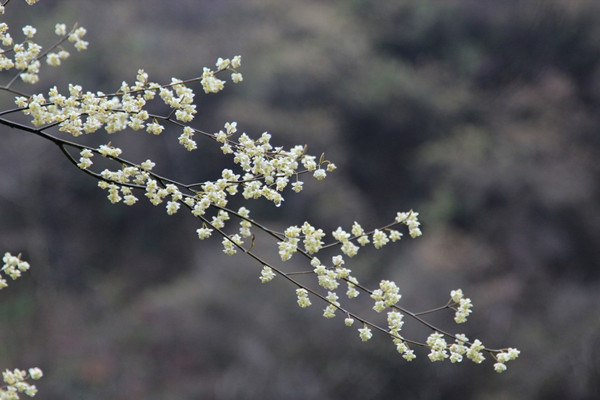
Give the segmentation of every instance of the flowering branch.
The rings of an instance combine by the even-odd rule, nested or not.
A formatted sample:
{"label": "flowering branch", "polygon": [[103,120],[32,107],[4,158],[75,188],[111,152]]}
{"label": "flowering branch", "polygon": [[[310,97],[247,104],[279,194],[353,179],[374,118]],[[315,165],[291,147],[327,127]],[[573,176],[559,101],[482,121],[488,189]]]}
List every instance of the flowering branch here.
{"label": "flowering branch", "polygon": [[[19,393],[24,393],[32,398],[37,392],[36,386],[27,382],[29,379],[36,380],[40,379],[43,375],[42,370],[36,367],[30,368],[27,372],[23,370],[15,369],[11,371],[7,369],[2,374],[5,385],[0,386],[0,399],[15,400],[19,400]],[[21,254],[14,256],[7,251],[2,258],[3,265],[0,271],[0,290],[8,286],[7,277],[15,280],[21,277],[23,272],[29,271],[30,267],[29,263],[21,259]],[[5,274],[4,277],[1,273]]]}
{"label": "flowering branch", "polygon": [[[140,69],[133,84],[124,83],[111,94],[86,92],[79,85],[69,84],[68,93],[62,94],[55,86],[45,94],[26,95],[11,89],[17,78],[29,84],[37,82],[41,59],[45,57],[48,65],[56,67],[69,55],[61,46],[68,39],[77,50],[86,50],[85,29],[76,25],[67,33],[63,25],[57,24],[54,32],[61,38],[46,51],[32,41],[36,30],[30,26],[22,28],[27,41],[6,50],[0,50],[0,69],[19,71],[0,90],[16,95],[16,108],[0,112],[0,124],[36,135],[57,145],[68,160],[82,171],[98,180],[98,186],[107,192],[107,199],[113,203],[136,204],[140,192],[154,205],[165,204],[167,214],[173,215],[183,207],[202,223],[196,232],[200,239],[207,239],[215,232],[222,240],[223,252],[229,255],[242,252],[262,266],[260,281],[266,283],[279,276],[295,286],[298,305],[304,308],[312,305],[311,298],[325,302],[324,318],[333,318],[338,311],[345,316],[344,323],[350,327],[358,320],[359,337],[364,341],[371,339],[373,329],[390,337],[397,351],[408,361],[416,357],[411,346],[428,348],[430,361],[460,362],[464,357],[481,364],[486,354],[496,361],[494,367],[497,372],[505,371],[507,361],[515,359],[520,352],[513,348],[492,349],[484,346],[479,339],[470,340],[463,334],[452,334],[428,322],[423,316],[446,310],[455,312],[455,323],[464,323],[471,312],[472,304],[460,289],[452,291],[446,305],[422,312],[413,312],[399,305],[401,295],[395,282],[383,279],[375,290],[363,286],[346,265],[346,259],[356,256],[361,248],[370,244],[379,249],[402,238],[399,226],[405,226],[411,239],[422,235],[417,211],[398,212],[393,221],[378,228],[367,231],[356,221],[347,232],[341,226],[331,233],[333,240],[325,244],[326,232],[306,221],[300,226],[289,226],[282,232],[278,232],[250,218],[250,210],[243,205],[237,211],[227,207],[231,197],[241,197],[246,200],[265,198],[278,207],[290,191],[301,193],[305,176],[309,175],[318,180],[324,180],[337,167],[323,156],[318,158],[307,153],[307,145],[298,145],[286,149],[271,144],[271,135],[266,132],[254,140],[245,133],[238,134],[237,122],[228,122],[220,132],[210,133],[190,126],[197,113],[192,86],[199,85],[206,94],[222,91],[227,81],[218,78],[228,73],[232,83],[242,82],[240,56],[217,60],[216,69],[204,68],[201,76],[185,80],[172,78],[171,82],[162,84],[150,81],[147,73]],[[110,142],[94,147],[78,143],[77,138],[104,130],[108,135],[123,130],[143,130],[152,135],[160,135],[167,126],[181,132],[178,141],[188,152],[198,149],[196,137],[204,138],[217,145],[225,156],[232,157],[232,169],[223,169],[219,178],[199,183],[182,183],[152,172],[156,165],[153,161],[134,162],[123,157],[123,150]],[[271,238],[278,247],[280,261],[284,263],[298,253],[306,259],[312,269],[294,272],[267,260],[255,250],[255,232],[261,232]],[[387,312],[387,326],[379,325],[353,311],[351,301],[362,293],[374,301],[373,312]],[[405,316],[427,327],[432,333],[423,340],[405,338],[401,334]],[[0,42],[5,46],[13,45],[6,24],[0,24]],[[95,170],[94,161],[97,157],[114,162],[114,169]],[[28,115],[31,125],[14,122],[7,117],[17,112]],[[331,256],[331,262],[323,262],[315,255],[334,248],[340,253]],[[340,285],[346,285],[344,306],[338,294]],[[150,104],[167,110],[163,113],[149,113]],[[311,284],[298,280],[298,275],[313,277]],[[240,225],[233,232],[229,221],[234,217]],[[69,134],[74,140],[64,139]],[[51,52],[60,47],[58,54]]]}

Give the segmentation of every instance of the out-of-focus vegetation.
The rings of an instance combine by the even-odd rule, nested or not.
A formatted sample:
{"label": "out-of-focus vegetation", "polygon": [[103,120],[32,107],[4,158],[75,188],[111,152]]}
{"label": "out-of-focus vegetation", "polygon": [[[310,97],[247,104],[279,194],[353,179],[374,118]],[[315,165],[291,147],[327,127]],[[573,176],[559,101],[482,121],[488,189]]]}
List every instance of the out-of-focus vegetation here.
{"label": "out-of-focus vegetation", "polygon": [[[393,216],[396,209],[420,210],[425,236],[380,253],[364,253],[353,266],[363,280],[389,278],[398,280],[405,303],[420,310],[445,303],[450,290],[460,286],[475,302],[475,312],[464,332],[485,338],[490,346],[517,346],[523,353],[504,375],[468,364],[457,366],[429,363],[424,353],[409,365],[394,353],[385,339],[363,343],[339,321],[323,320],[319,308],[298,310],[292,288],[282,282],[260,285],[258,268],[243,258],[222,256],[218,241],[200,243],[195,236],[196,222],[186,216],[169,217],[145,203],[131,208],[110,205],[92,180],[72,168],[51,145],[17,131],[2,130],[0,153],[0,249],[23,253],[35,267],[28,279],[19,280],[0,300],[0,366],[39,365],[47,374],[38,386],[44,399],[340,399],[344,398],[487,399],[592,399],[600,397],[600,112],[600,4],[594,0],[501,1],[441,0],[364,1],[194,0],[96,1],[46,1],[31,9],[13,0],[6,15],[12,27],[29,23],[50,33],[55,22],[78,22],[89,30],[90,51],[72,56],[60,71],[48,74],[38,87],[40,92],[56,82],[76,82],[91,90],[112,91],[143,67],[155,81],[196,76],[219,56],[244,55],[244,83],[215,96],[199,98],[197,124],[209,132],[234,119],[250,135],[269,130],[280,144],[307,143],[314,154],[322,151],[340,167],[324,184],[312,182],[301,196],[291,196],[279,210],[262,204],[258,214],[276,224],[295,224],[307,219],[328,229],[357,219],[375,226]],[[149,140],[134,132],[119,135],[140,158],[150,154],[165,174],[200,181],[220,170],[220,155],[213,147],[182,155],[171,132]]]}

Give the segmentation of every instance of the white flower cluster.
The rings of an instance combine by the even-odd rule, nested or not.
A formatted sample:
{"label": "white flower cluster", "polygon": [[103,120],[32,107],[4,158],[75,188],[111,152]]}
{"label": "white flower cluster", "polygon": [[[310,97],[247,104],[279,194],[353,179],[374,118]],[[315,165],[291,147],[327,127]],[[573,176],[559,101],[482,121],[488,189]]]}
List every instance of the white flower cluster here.
{"label": "white flower cluster", "polygon": [[[19,278],[25,271],[29,270],[30,266],[28,262],[21,259],[21,255],[15,256],[8,252],[6,252],[2,258],[3,264],[1,271],[7,276],[14,280]],[[0,275],[0,290],[8,286],[7,280]]]}
{"label": "white flower cluster", "polygon": [[323,315],[326,318],[331,318],[335,317],[335,313],[338,308],[340,307],[340,303],[338,302],[339,296],[334,292],[329,291],[326,297],[328,304],[324,310]]}
{"label": "white flower cluster", "polygon": [[513,348],[509,348],[504,351],[496,355],[497,362],[493,365],[496,372],[501,373],[507,369],[506,362],[514,360],[519,356],[520,352],[518,349]]}
{"label": "white flower cluster", "polygon": [[[464,355],[470,360],[478,364],[484,361],[485,358],[482,352],[486,349],[479,339],[475,339],[470,345],[468,338],[463,334],[459,334],[455,335],[455,343],[449,346],[444,338],[444,335],[439,332],[434,332],[428,338],[426,342],[430,349],[429,357],[431,361],[442,361],[448,357],[452,363],[462,362]],[[520,352],[516,349],[511,348],[500,352],[494,356],[498,362],[494,365],[494,369],[499,373],[506,370],[506,362],[517,358]]]}
{"label": "white flower cluster", "polygon": [[354,256],[358,253],[359,247],[352,243],[350,233],[346,232],[340,227],[339,227],[331,234],[337,241],[341,243],[341,251],[350,257]]}
{"label": "white flower cluster", "polygon": [[37,394],[37,390],[36,386],[26,381],[29,379],[38,380],[43,376],[42,370],[36,367],[35,368],[31,368],[27,371],[23,370],[15,369],[11,371],[7,369],[2,374],[3,380],[6,385],[0,389],[0,399],[7,400],[16,400],[20,399],[20,394],[23,393],[28,396],[33,397]]}
{"label": "white flower cluster", "polygon": [[401,330],[404,324],[404,314],[396,310],[393,310],[387,313],[387,320],[389,329],[388,332],[391,337],[394,344],[398,353],[402,354],[402,357],[407,361],[411,361],[417,356],[414,354],[414,350],[410,349],[407,343],[403,338],[400,333]]}
{"label": "white flower cluster", "polygon": [[296,226],[291,226],[286,229],[284,233],[285,240],[278,243],[279,251],[280,258],[285,261],[291,258],[293,253],[297,252],[298,237],[301,230]]}
{"label": "white flower cluster", "polygon": [[430,349],[429,357],[431,361],[442,361],[448,357],[452,363],[462,362],[464,354],[465,356],[472,361],[479,364],[485,359],[482,352],[485,348],[479,339],[475,339],[468,347],[469,339],[463,334],[457,334],[455,337],[455,343],[449,346],[446,341],[443,334],[439,332],[433,332],[428,338],[426,342]]}
{"label": "white flower cluster", "polygon": [[430,347],[430,352],[428,356],[431,361],[442,361],[448,357],[447,350],[447,343],[443,335],[438,332],[434,332],[427,338],[426,343]]}
{"label": "white flower cluster", "polygon": [[237,55],[232,60],[219,58],[216,64],[218,71],[228,70],[231,71],[231,78],[234,83],[240,83],[243,79],[242,75],[236,70],[241,66],[241,56]]}
{"label": "white flower cluster", "polygon": [[362,246],[364,246],[369,243],[370,243],[369,237],[365,232],[361,225],[359,224],[355,221],[353,224],[351,231],[353,235],[357,238],[357,242]]}
{"label": "white flower cluster", "polygon": [[[326,161],[313,167],[312,162],[313,156],[305,154],[305,147],[298,145],[287,151],[280,147],[273,147],[270,143],[271,135],[265,132],[258,139],[253,140],[244,133],[240,135],[237,142],[231,140],[232,135],[237,131],[235,123],[226,124],[226,132],[221,130],[213,136],[216,141],[222,143],[221,149],[224,154],[233,154],[233,160],[245,173],[241,176],[242,188],[242,194],[245,199],[256,199],[262,197],[279,206],[284,199],[281,193],[289,184],[292,177],[296,178],[296,183],[291,186],[297,193],[301,187],[298,178],[300,174],[311,171],[326,162],[329,166],[334,165]],[[299,170],[302,165],[306,171]]]}
{"label": "white flower cluster", "polygon": [[362,341],[367,341],[371,339],[372,337],[372,333],[370,328],[365,324],[363,327],[358,329],[359,333],[359,335]]}
{"label": "white flower cluster", "polygon": [[[340,246],[342,253],[350,257],[357,255],[360,247],[372,242],[375,248],[379,249],[391,241],[394,242],[398,240],[402,237],[402,233],[388,227],[384,229],[375,229],[371,232],[367,233],[358,222],[354,222],[350,233],[339,227],[332,232],[332,236]],[[321,240],[326,236],[322,229],[318,229],[307,222],[304,222],[301,228],[294,226],[288,227],[284,233],[284,240],[278,243],[280,256],[283,261],[289,260],[298,250],[298,244],[302,239],[304,247],[304,252],[310,254],[317,254],[323,247],[325,243]],[[411,236],[416,237],[415,231],[418,227],[419,223],[416,217],[418,214],[411,211],[410,213],[403,213],[410,217],[405,218],[401,221],[393,224],[406,223],[413,232]],[[357,242],[360,246],[353,243]],[[324,274],[318,273],[319,276]]]}
{"label": "white flower cluster", "polygon": [[404,224],[408,227],[410,236],[413,238],[423,235],[419,227],[420,223],[418,220],[418,213],[411,210],[412,211],[406,212],[398,212],[395,220],[397,224],[400,223]]}
{"label": "white flower cluster", "polygon": [[222,242],[223,246],[223,251],[225,254],[232,255],[237,253],[237,246],[241,246],[243,245],[243,241],[241,237],[237,234],[236,234],[225,237],[224,237]]}
{"label": "white flower cluster", "polygon": [[215,73],[226,70],[231,71],[231,79],[233,83],[240,83],[243,79],[242,74],[236,70],[241,66],[241,56],[237,55],[232,60],[228,59],[219,58],[216,63],[217,71],[214,71],[209,68],[204,67],[201,82],[202,86],[205,93],[216,93],[220,91],[224,88],[225,81],[216,78]]}
{"label": "white flower cluster", "polygon": [[466,322],[469,314],[471,314],[472,303],[469,298],[465,298],[461,289],[452,290],[450,295],[453,302],[458,306],[456,309],[455,317],[454,319],[456,323],[462,323]]}
{"label": "white flower cluster", "polygon": [[308,291],[304,288],[300,288],[296,290],[297,298],[298,305],[303,308],[309,307],[311,304],[311,302],[308,295]]}
{"label": "white flower cluster", "polygon": [[[138,200],[128,185],[146,185],[146,195],[152,204],[156,205],[161,203],[165,197],[171,195],[171,199],[180,199],[183,197],[175,185],[169,185],[165,188],[159,190],[157,182],[150,178],[149,172],[154,164],[148,159],[147,161],[138,166],[129,165],[123,164],[122,168],[117,171],[104,170],[98,175],[102,180],[98,181],[98,186],[103,189],[107,189],[109,193],[108,198],[113,204],[122,201],[129,206],[135,204]],[[112,147],[108,145],[103,145],[96,151],[106,157],[117,157],[120,153],[120,149]],[[90,154],[92,150],[84,149],[81,153],[80,163],[76,164],[82,168],[91,165]],[[167,208],[169,214],[174,213],[170,204]]]}
{"label": "white flower cluster", "polygon": [[399,293],[399,289],[393,281],[385,280],[380,281],[380,288],[375,290],[371,295],[371,298],[375,300],[375,304],[373,308],[375,311],[379,312],[383,311],[386,307],[390,307],[396,304],[400,300],[401,296]]}
{"label": "white flower cluster", "polygon": [[390,311],[387,315],[387,320],[390,334],[396,336],[400,336],[399,333],[402,328],[404,324],[403,318],[405,318],[403,314],[397,311]]}
{"label": "white flower cluster", "polygon": [[311,266],[313,267],[313,271],[317,277],[319,286],[329,290],[333,290],[337,289],[340,283],[339,281],[342,280],[346,281],[348,285],[348,290],[346,294],[349,298],[357,297],[359,292],[357,291],[355,286],[358,285],[358,281],[355,277],[351,275],[351,270],[343,266],[344,262],[342,255],[337,255],[332,258],[332,266],[329,268],[322,264],[318,258],[314,257],[311,261]]}
{"label": "white flower cluster", "polygon": [[325,235],[324,231],[320,228],[318,229],[314,227],[305,221],[301,228],[303,236],[303,243],[305,251],[309,254],[316,254],[321,249],[324,244],[322,240]]}
{"label": "white flower cluster", "polygon": [[[18,106],[24,108],[24,113],[30,115],[35,126],[58,124],[60,131],[68,132],[75,137],[94,132],[101,128],[110,134],[129,128],[136,130],[144,130],[157,136],[164,130],[164,126],[157,121],[170,119],[153,115],[145,109],[148,102],[158,97],[172,110],[176,121],[187,123],[192,121],[196,112],[196,106],[193,102],[195,94],[184,82],[176,78],[172,78],[171,83],[164,85],[149,81],[147,73],[142,70],[138,70],[135,83],[130,85],[123,81],[118,91],[112,94],[84,92],[81,86],[70,84],[68,96],[61,94],[56,87],[51,88],[47,96],[39,95],[29,97],[21,96],[14,100]],[[34,67],[39,63],[36,59],[42,48],[29,43],[27,49],[17,48],[15,58],[20,61],[15,64],[18,69],[29,69],[28,73],[38,72]],[[224,82],[214,77],[215,72],[205,67],[203,77],[188,82],[200,81],[207,93],[214,93],[222,89]],[[192,137],[197,131],[186,125],[178,141],[187,149],[192,150],[196,148],[196,144]],[[77,28],[68,34],[68,40],[75,42],[76,48],[82,48],[88,45],[80,39],[85,33],[85,28]],[[53,65],[59,65],[58,60],[66,58],[69,53],[63,52],[48,54],[48,61]],[[0,53],[0,71],[4,65],[10,69],[13,65]],[[62,25],[57,25],[56,32],[65,33]],[[240,66],[241,60],[240,56],[235,56],[236,66]],[[0,33],[5,25],[0,24]]]}
{"label": "white flower cluster", "polygon": [[276,276],[271,267],[265,265],[262,270],[261,273],[260,279],[262,283],[270,282],[275,276]]}
{"label": "white flower cluster", "polygon": [[[63,60],[69,57],[70,53],[61,46],[62,42],[67,41],[72,42],[74,47],[79,51],[87,49],[88,43],[82,39],[86,33],[85,28],[81,27],[77,28],[75,27],[68,33],[64,24],[56,24],[55,29],[55,34],[62,38],[55,46],[46,52],[42,52],[43,47],[33,40],[38,30],[30,25],[23,26],[22,31],[25,39],[19,43],[15,43],[13,38],[10,34],[9,27],[6,23],[2,22],[0,26],[0,71],[14,69],[20,71],[18,75],[22,81],[32,84],[39,82],[39,75],[41,64],[40,59],[45,55],[47,64],[51,66],[59,66]],[[0,14],[4,13],[4,7],[0,7]],[[12,58],[8,56],[8,54],[12,54]]]}

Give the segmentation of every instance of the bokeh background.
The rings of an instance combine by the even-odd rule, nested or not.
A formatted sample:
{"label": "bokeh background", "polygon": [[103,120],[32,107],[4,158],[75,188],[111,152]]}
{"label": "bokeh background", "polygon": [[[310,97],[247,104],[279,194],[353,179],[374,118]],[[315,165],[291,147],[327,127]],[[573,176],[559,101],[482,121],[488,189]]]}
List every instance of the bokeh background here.
{"label": "bokeh background", "polygon": [[[600,3],[595,0],[400,0],[391,1],[173,0],[40,1],[34,8],[13,0],[2,19],[8,22],[16,39],[21,25],[36,25],[40,42],[51,42],[54,22],[79,23],[88,29],[89,51],[74,54],[60,70],[46,70],[35,91],[76,82],[87,90],[111,92],[143,67],[154,81],[193,77],[218,58],[242,54],[244,82],[214,96],[198,95],[196,126],[212,133],[233,119],[252,136],[268,130],[282,146],[305,142],[314,155],[323,152],[340,167],[324,182],[308,182],[303,194],[290,196],[280,209],[255,201],[253,215],[276,227],[302,223],[306,219],[329,230],[356,220],[371,228],[388,222],[398,210],[419,210],[425,236],[378,251],[366,251],[351,264],[361,281],[373,284],[383,277],[398,281],[405,305],[419,311],[444,304],[451,289],[461,287],[476,304],[469,324],[455,328],[493,347],[516,346],[523,354],[500,376],[487,365],[430,363],[423,352],[409,365],[395,353],[387,338],[378,335],[366,344],[339,319],[323,320],[320,305],[300,311],[292,287],[281,280],[262,286],[257,279],[260,268],[242,257],[222,255],[219,240],[199,242],[194,232],[199,223],[187,215],[170,216],[141,200],[134,208],[111,205],[93,180],[73,168],[53,145],[23,132],[0,128],[0,250],[23,253],[33,270],[0,293],[0,368],[41,366],[47,375],[38,384],[41,399],[595,399],[600,396]],[[170,129],[157,138],[131,131],[110,137],[134,160],[155,159],[160,173],[189,182],[212,179],[227,163],[210,142],[199,141],[199,151],[189,154],[175,143],[179,132]],[[0,104],[10,108],[10,95],[4,94]]]}

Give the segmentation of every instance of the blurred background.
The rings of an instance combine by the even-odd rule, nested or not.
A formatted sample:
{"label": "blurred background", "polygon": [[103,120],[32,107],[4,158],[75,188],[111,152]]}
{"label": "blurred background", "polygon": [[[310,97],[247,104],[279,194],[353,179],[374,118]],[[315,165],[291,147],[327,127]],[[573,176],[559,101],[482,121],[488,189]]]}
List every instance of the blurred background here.
{"label": "blurred background", "polygon": [[[277,228],[309,221],[328,230],[358,221],[370,229],[388,222],[398,210],[419,210],[424,236],[377,251],[364,251],[351,266],[361,281],[372,285],[384,277],[398,281],[405,306],[419,311],[444,304],[451,289],[461,287],[476,305],[468,324],[449,328],[483,340],[490,347],[517,346],[522,352],[505,373],[496,375],[489,360],[484,365],[431,363],[423,351],[408,365],[381,334],[366,344],[338,318],[322,319],[320,303],[306,310],[298,309],[293,288],[280,279],[262,286],[258,279],[260,267],[239,256],[223,256],[218,239],[201,243],[194,232],[200,224],[184,212],[172,217],[142,200],[134,208],[109,203],[95,181],[73,168],[53,145],[19,131],[0,128],[0,251],[21,252],[34,268],[0,294],[0,368],[40,366],[47,375],[38,383],[40,399],[560,399],[600,399],[600,3],[594,0],[460,0],[332,1],[232,0],[42,1],[34,7],[12,0],[4,17],[15,39],[21,39],[20,27],[28,23],[38,27],[37,41],[51,44],[55,22],[78,23],[88,29],[89,51],[73,54],[58,71],[46,67],[39,85],[20,89],[42,93],[55,84],[65,92],[68,82],[79,83],[87,90],[115,91],[124,79],[133,83],[137,69],[144,68],[156,82],[194,77],[218,58],[242,54],[244,82],[212,96],[198,95],[195,127],[214,133],[228,120],[253,137],[268,130],[279,145],[308,144],[311,154],[325,153],[339,168],[324,182],[307,181],[304,193],[289,196],[280,209],[260,201],[252,203],[254,216]],[[213,179],[228,162],[211,142],[199,140],[199,150],[190,154],[177,145],[178,130],[166,130],[159,138],[133,131],[102,138],[124,147],[132,161],[156,160],[158,173],[188,182]],[[0,105],[11,108],[11,95],[3,94]],[[446,324],[448,315],[431,319]]]}

